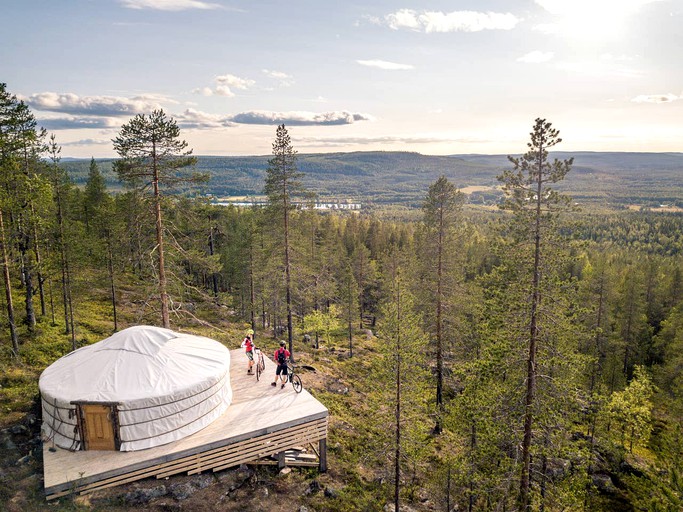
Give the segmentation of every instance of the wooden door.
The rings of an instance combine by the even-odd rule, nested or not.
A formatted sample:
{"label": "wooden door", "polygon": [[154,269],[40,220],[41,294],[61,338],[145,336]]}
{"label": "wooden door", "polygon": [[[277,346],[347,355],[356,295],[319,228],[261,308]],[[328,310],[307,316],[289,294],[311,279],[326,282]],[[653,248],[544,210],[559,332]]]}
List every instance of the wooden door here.
{"label": "wooden door", "polygon": [[112,407],[107,405],[84,404],[82,407],[82,412],[85,434],[85,450],[108,450],[112,451],[116,450],[114,433],[113,412]]}

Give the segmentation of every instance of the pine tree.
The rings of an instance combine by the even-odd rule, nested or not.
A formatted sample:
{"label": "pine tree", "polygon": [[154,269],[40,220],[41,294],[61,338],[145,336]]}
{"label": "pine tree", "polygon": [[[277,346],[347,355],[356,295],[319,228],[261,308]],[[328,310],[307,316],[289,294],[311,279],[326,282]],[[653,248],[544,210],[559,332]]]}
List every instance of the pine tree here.
{"label": "pine tree", "polygon": [[500,177],[506,197],[503,208],[511,211],[516,219],[513,228],[521,241],[528,241],[532,263],[529,269],[530,293],[528,309],[526,316],[527,329],[526,388],[524,403],[524,432],[522,446],[522,466],[519,489],[518,502],[521,511],[531,510],[530,486],[531,476],[531,448],[535,419],[538,369],[537,354],[542,334],[541,306],[545,298],[542,293],[547,265],[545,256],[549,246],[548,233],[554,229],[553,221],[559,211],[566,209],[570,203],[570,199],[553,190],[550,185],[562,181],[570,169],[574,159],[548,161],[548,150],[562,141],[559,131],[553,128],[551,123],[539,118],[535,122],[527,152],[519,158],[508,157],[513,166],[513,170],[506,170]]}
{"label": "pine tree", "polygon": [[429,315],[433,322],[432,326],[435,338],[436,384],[436,423],[433,432],[441,434],[444,409],[443,390],[444,368],[444,352],[447,344],[444,331],[445,312],[450,279],[453,269],[453,258],[457,253],[453,238],[453,230],[464,201],[464,195],[442,175],[435,183],[431,185],[423,205],[424,222],[427,232],[427,236],[422,253],[431,257],[424,258],[423,263],[429,267],[426,278],[429,284],[427,288],[430,293],[429,309],[434,310],[434,315]]}
{"label": "pine tree", "polygon": [[180,131],[175,120],[167,117],[163,110],[155,110],[150,115],[139,114],[122,126],[118,136],[113,141],[114,148],[120,158],[113,164],[120,180],[142,189],[151,185],[156,231],[156,245],[158,269],[158,283],[161,306],[162,327],[170,328],[169,302],[164,256],[164,231],[162,222],[161,199],[161,187],[203,181],[205,177],[198,174],[189,176],[179,174],[179,170],[195,164],[196,159],[191,156],[192,150],[187,149],[188,143],[180,138]]}
{"label": "pine tree", "polygon": [[293,340],[291,265],[290,226],[291,211],[294,207],[293,202],[294,197],[303,195],[304,189],[301,180],[304,174],[298,171],[296,162],[297,154],[292,145],[289,133],[284,124],[277,127],[275,140],[272,145],[272,158],[268,161],[268,165],[266,177],[265,192],[268,196],[269,204],[275,215],[279,216],[282,223],[283,252],[287,317],[288,345],[294,361]]}

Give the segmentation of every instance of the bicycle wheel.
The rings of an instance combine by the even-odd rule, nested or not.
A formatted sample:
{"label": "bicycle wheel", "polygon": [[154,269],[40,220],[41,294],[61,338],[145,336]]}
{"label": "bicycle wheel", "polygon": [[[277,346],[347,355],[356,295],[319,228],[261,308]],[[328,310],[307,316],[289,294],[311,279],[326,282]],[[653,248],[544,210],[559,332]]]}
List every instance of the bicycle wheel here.
{"label": "bicycle wheel", "polygon": [[290,376],[290,380],[294,389],[297,393],[300,393],[303,387],[302,382],[299,376],[295,374]]}
{"label": "bicycle wheel", "polygon": [[255,365],[256,369],[256,378],[258,382],[260,380],[260,376],[263,370],[262,369],[260,362]]}
{"label": "bicycle wheel", "polygon": [[260,352],[259,356],[259,360],[258,365],[260,367],[260,371],[263,372],[265,371],[265,360],[262,354]]}

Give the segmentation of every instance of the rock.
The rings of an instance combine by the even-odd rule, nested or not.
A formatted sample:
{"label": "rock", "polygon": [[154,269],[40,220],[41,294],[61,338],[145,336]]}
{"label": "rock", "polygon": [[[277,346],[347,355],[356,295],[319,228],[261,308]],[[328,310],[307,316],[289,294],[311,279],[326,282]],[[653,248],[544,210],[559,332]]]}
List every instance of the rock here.
{"label": "rock", "polygon": [[26,417],[26,423],[30,426],[36,425],[38,423],[38,419],[36,415],[31,413],[29,413]]}
{"label": "rock", "polygon": [[206,474],[204,475],[198,475],[191,483],[199,490],[204,489],[208,487],[213,484],[215,480],[212,474]]}
{"label": "rock", "polygon": [[267,487],[263,487],[261,491],[263,495],[264,498],[267,498],[269,496],[269,492]]}
{"label": "rock", "polygon": [[367,340],[372,340],[374,336],[372,331],[368,329],[366,329],[362,332],[365,334]]}
{"label": "rock", "polygon": [[24,425],[20,424],[13,426],[9,428],[10,433],[14,435],[24,435],[29,433],[29,429]]}
{"label": "rock", "polygon": [[318,493],[321,489],[321,487],[318,481],[317,480],[313,480],[310,484],[308,488],[304,491],[304,495],[308,496],[309,495]]}
{"label": "rock", "polygon": [[617,491],[617,489],[609,475],[601,473],[597,474],[593,474],[591,477],[593,485],[597,488],[600,493],[605,494],[615,494]]}
{"label": "rock", "polygon": [[175,499],[179,501],[184,500],[188,498],[198,490],[191,482],[185,482],[183,483],[171,484],[168,490],[170,495]]}
{"label": "rock", "polygon": [[324,496],[328,498],[333,498],[331,499],[337,498],[339,494],[337,490],[331,487],[326,487],[324,491]]}
{"label": "rock", "polygon": [[302,505],[301,505],[298,510],[298,512],[308,512],[308,508],[306,506]]}
{"label": "rock", "polygon": [[30,454],[19,459],[16,463],[17,466],[20,466],[25,464],[29,462],[31,459],[32,458]]}
{"label": "rock", "polygon": [[128,505],[136,506],[139,505],[144,505],[153,499],[166,495],[168,491],[164,485],[160,485],[155,487],[147,489],[144,488],[136,489],[128,493],[124,497],[124,502]]}
{"label": "rock", "polygon": [[17,447],[10,437],[6,436],[8,437],[2,437],[0,443],[0,447],[1,447],[6,450],[11,451],[16,451]]}
{"label": "rock", "polygon": [[[402,512],[415,512],[415,509],[407,505],[400,505],[399,503],[399,511]],[[392,503],[387,503],[383,508],[383,512],[394,512],[396,506]]]}
{"label": "rock", "polygon": [[569,472],[571,466],[571,462],[565,459],[551,458],[553,459],[548,459],[546,467],[546,475],[550,478],[555,480],[566,476]]}
{"label": "rock", "polygon": [[280,472],[281,475],[286,475],[290,473],[292,471],[290,467],[284,467]]}

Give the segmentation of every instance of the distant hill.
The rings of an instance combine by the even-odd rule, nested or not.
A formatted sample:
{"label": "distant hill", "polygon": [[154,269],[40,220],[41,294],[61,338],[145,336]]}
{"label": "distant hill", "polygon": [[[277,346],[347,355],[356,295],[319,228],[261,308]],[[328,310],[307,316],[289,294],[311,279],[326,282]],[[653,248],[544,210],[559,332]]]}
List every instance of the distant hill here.
{"label": "distant hill", "polygon": [[[430,184],[443,174],[459,188],[472,187],[470,201],[481,204],[495,202],[500,193],[494,188],[498,183],[495,177],[510,165],[505,155],[482,155],[470,154],[442,156],[432,156],[411,152],[352,152],[348,153],[299,154],[298,169],[305,173],[304,183],[321,197],[356,200],[366,204],[398,203],[410,206],[419,206]],[[673,204],[683,207],[683,153],[556,152],[551,154],[551,158],[574,158],[574,165],[566,180],[557,187],[572,196],[579,202],[619,206]],[[212,178],[205,191],[218,197],[256,195],[262,194],[268,156],[227,157],[217,156],[199,156],[196,170],[209,173]],[[70,160],[63,163],[76,184],[85,184],[90,160]],[[97,160],[111,190],[121,189],[111,169],[111,160]]]}

